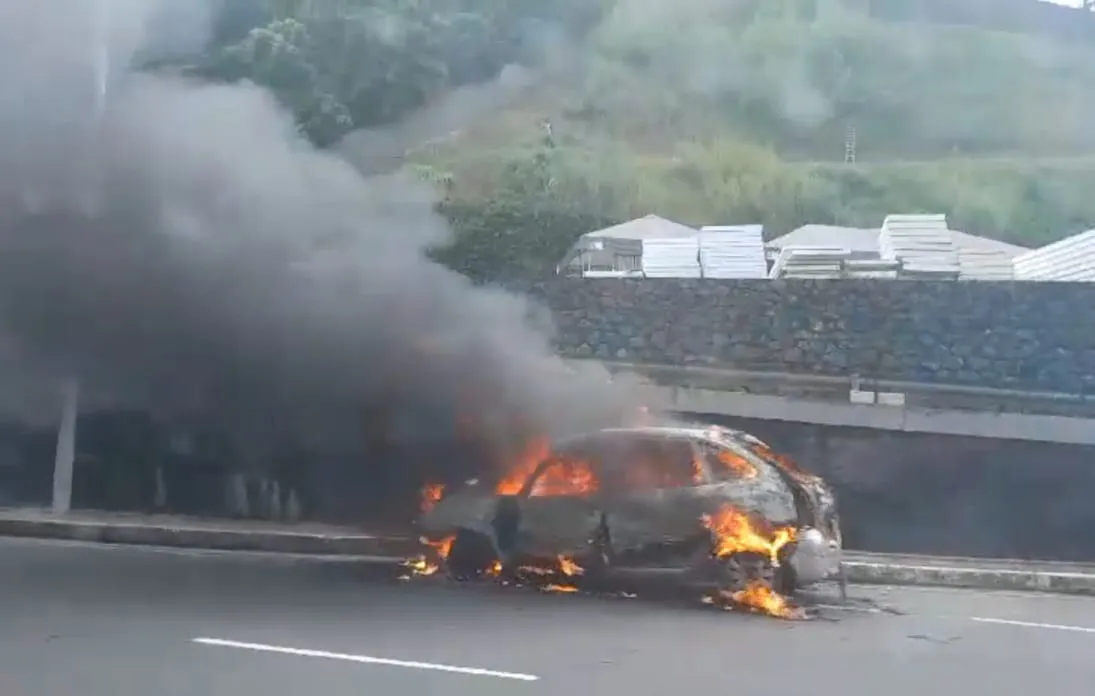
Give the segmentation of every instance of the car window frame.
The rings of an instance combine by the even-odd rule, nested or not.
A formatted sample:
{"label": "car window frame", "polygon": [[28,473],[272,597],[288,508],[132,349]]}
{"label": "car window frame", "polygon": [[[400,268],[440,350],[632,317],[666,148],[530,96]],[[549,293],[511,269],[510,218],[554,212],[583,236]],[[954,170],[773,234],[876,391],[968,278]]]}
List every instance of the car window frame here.
{"label": "car window frame", "polygon": [[[527,478],[516,497],[525,501],[537,498],[580,497],[575,495],[565,496],[531,496],[537,481],[549,467],[562,461],[567,452],[580,452],[583,445],[593,443],[598,439],[594,437],[587,437],[567,442],[565,446],[558,451],[554,451],[541,461]],[[594,458],[588,458],[579,456],[591,469],[595,478],[600,482],[603,478],[601,463]],[[600,494],[600,485],[597,491],[590,496]]]}
{"label": "car window frame", "polygon": [[[662,445],[670,443],[687,447],[690,453],[688,468],[689,474],[686,481],[682,485],[670,486],[661,485],[645,489],[633,488],[623,485],[616,487],[605,486],[606,491],[611,488],[612,494],[626,496],[644,492],[665,491],[677,491],[695,487],[697,483],[692,475],[694,459],[697,453],[695,439],[694,437],[659,433],[630,433],[620,440],[626,445],[633,445],[637,443],[655,443]],[[626,478],[614,473],[614,481],[621,481]],[[704,484],[709,476],[704,464]]]}
{"label": "car window frame", "polygon": [[[701,441],[702,446],[727,449],[742,457],[759,470],[763,468],[770,468],[774,465],[751,449],[747,444],[732,436],[725,436],[706,438]],[[707,452],[701,451],[701,458],[709,483],[717,483],[750,480],[742,475],[732,476],[726,467],[719,466],[717,467],[708,461]]]}

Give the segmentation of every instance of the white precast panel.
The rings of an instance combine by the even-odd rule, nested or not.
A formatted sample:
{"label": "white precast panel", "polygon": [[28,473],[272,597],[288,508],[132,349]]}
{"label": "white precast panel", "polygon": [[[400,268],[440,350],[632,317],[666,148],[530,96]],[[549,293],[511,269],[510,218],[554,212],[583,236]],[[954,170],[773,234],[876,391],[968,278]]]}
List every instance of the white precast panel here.
{"label": "white precast panel", "polygon": [[651,239],[643,239],[641,264],[644,275],[648,278],[698,278],[702,276],[699,260],[699,243],[696,237],[691,238]]}
{"label": "white precast panel", "polygon": [[976,280],[997,281],[1012,280],[1014,276],[1012,257],[1005,252],[990,250],[978,250],[959,247],[960,279],[967,280]]}
{"label": "white precast panel", "polygon": [[837,247],[800,247],[791,246],[782,248],[769,273],[769,278],[802,277],[839,277],[844,262],[852,256],[851,250]]}
{"label": "white precast panel", "polygon": [[763,225],[746,225],[744,226],[708,226],[701,228],[699,238],[699,257],[703,276],[707,278],[746,278],[753,279],[766,278],[768,274],[763,237]]}
{"label": "white precast panel", "polygon": [[960,271],[958,252],[944,215],[888,215],[882,225],[879,236],[879,246],[881,257],[902,262],[901,276],[918,277],[957,277]]}
{"label": "white precast panel", "polygon": [[1084,232],[1017,256],[1012,260],[1016,280],[1071,282],[1095,282],[1095,229]]}

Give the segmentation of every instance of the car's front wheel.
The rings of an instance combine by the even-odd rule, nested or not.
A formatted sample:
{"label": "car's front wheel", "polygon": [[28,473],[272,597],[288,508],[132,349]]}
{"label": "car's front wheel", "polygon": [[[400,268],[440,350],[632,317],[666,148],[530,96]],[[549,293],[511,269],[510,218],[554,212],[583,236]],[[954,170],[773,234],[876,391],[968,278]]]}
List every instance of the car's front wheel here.
{"label": "car's front wheel", "polygon": [[744,590],[751,585],[759,582],[775,590],[777,586],[777,575],[776,570],[770,558],[763,554],[744,552],[739,552],[722,559],[720,573],[720,583],[724,591],[735,592]]}
{"label": "car's front wheel", "polygon": [[486,535],[468,530],[461,530],[455,537],[446,560],[446,569],[449,576],[457,580],[470,580],[480,578],[490,573],[497,563],[497,557],[494,546],[491,541]]}

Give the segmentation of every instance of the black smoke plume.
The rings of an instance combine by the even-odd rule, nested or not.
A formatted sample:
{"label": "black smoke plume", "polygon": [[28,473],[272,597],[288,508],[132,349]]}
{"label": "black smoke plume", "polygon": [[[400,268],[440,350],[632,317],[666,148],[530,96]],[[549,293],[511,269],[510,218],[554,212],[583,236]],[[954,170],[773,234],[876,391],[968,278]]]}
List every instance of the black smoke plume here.
{"label": "black smoke plume", "polygon": [[[404,457],[401,466],[442,469],[463,456],[482,464],[513,438],[617,422],[632,414],[635,404],[597,368],[573,372],[561,367],[523,298],[477,287],[425,257],[424,248],[444,241],[450,231],[433,210],[434,192],[396,172],[365,178],[343,158],[311,148],[270,95],[254,86],[205,84],[133,71],[131,57],[158,41],[169,40],[173,50],[201,42],[200,2],[185,3],[194,13],[173,12],[173,21],[149,23],[152,0],[39,0],[3,3],[0,18],[0,311],[11,349],[19,359],[4,369],[80,379],[85,410],[101,398],[169,420],[201,417],[230,432],[246,457],[266,458],[288,443],[319,456],[369,457],[362,433],[379,417],[386,432],[402,422],[405,442],[432,439],[439,447]],[[471,421],[472,445],[453,424]],[[437,461],[444,449],[452,461]]]}

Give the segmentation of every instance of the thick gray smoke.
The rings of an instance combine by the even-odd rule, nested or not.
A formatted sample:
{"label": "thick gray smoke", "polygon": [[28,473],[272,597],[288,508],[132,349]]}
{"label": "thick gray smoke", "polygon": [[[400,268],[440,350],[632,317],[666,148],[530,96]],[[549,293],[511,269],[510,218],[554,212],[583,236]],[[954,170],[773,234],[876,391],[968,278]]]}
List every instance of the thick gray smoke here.
{"label": "thick gray smoke", "polygon": [[168,41],[171,50],[202,43],[200,2],[184,18],[173,0],[172,21],[148,24],[153,0],[105,0],[106,16],[89,0],[39,0],[2,3],[0,26],[0,312],[20,361],[17,372],[31,364],[54,376],[77,375],[89,399],[103,393],[171,419],[200,413],[230,428],[237,437],[270,448],[290,437],[318,450],[349,452],[360,444],[365,408],[381,408],[415,414],[430,411],[473,419],[489,436],[508,437],[519,427],[548,432],[618,421],[634,411],[627,394],[608,384],[604,371],[569,373],[553,355],[545,336],[529,324],[530,309],[519,297],[481,289],[425,258],[423,248],[446,238],[448,227],[433,211],[434,192],[394,173],[366,179],[348,162],[310,147],[267,93],[253,87],[198,84],[128,71],[129,58],[155,40]]}

